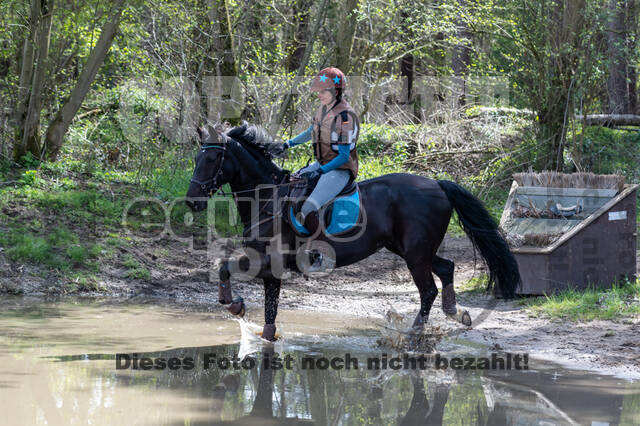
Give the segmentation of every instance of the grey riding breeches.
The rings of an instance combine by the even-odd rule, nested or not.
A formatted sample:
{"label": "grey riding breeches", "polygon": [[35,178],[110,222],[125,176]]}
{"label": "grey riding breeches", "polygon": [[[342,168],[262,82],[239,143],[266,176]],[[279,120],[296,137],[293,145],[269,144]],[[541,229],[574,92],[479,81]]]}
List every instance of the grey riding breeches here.
{"label": "grey riding breeches", "polygon": [[[316,186],[301,208],[302,220],[312,211],[317,211],[325,204],[342,191],[348,182],[350,177],[350,171],[343,169],[335,169],[321,175]],[[317,161],[312,164],[300,170],[299,173],[302,173],[316,170],[320,168],[320,165]]]}

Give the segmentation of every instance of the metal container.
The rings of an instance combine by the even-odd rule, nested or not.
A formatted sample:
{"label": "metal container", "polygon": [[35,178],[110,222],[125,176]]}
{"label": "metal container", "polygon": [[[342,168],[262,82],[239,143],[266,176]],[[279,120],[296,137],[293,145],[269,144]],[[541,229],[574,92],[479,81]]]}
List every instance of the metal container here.
{"label": "metal container", "polygon": [[[502,229],[509,234],[525,235],[529,234],[554,236],[556,240],[544,247],[524,246],[512,249],[518,263],[523,284],[517,289],[517,294],[530,295],[550,294],[556,291],[570,288],[583,289],[592,286],[609,288],[615,283],[625,279],[635,280],[636,274],[636,243],[637,235],[636,212],[636,190],[639,185],[625,185],[620,193],[613,189],[597,189],[521,187],[514,181],[500,222]],[[510,211],[518,204],[540,209],[556,206],[581,206],[582,214],[564,218],[513,218]]]}

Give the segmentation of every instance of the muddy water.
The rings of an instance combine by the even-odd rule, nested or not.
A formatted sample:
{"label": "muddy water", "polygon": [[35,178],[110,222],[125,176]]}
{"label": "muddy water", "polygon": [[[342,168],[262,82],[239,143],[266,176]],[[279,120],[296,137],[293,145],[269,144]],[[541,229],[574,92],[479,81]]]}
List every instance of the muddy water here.
{"label": "muddy water", "polygon": [[[367,369],[369,359],[381,360],[383,351],[391,358],[395,354],[376,345],[382,327],[368,320],[300,312],[281,312],[278,319],[283,337],[276,345],[263,345],[252,333],[252,322],[261,323],[256,311],[246,324],[233,321],[216,307],[210,312],[158,304],[104,301],[48,302],[4,298],[0,313],[0,423],[13,425],[34,424],[62,425],[111,424],[316,424],[477,424],[488,425],[511,424],[640,424],[640,384],[529,361],[527,370],[467,370],[435,369],[429,361],[424,369]],[[443,357],[486,356],[486,348],[446,340],[438,348]],[[242,364],[231,362],[239,352],[251,353]]]}

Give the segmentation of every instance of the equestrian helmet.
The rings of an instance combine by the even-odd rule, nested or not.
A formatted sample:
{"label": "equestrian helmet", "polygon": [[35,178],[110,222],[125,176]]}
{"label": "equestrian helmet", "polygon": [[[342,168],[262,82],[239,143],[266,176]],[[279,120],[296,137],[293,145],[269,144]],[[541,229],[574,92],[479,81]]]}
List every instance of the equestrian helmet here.
{"label": "equestrian helmet", "polygon": [[335,67],[329,67],[320,71],[316,77],[314,78],[310,88],[311,91],[318,91],[336,89],[344,89],[346,83],[346,79],[343,72],[339,69]]}

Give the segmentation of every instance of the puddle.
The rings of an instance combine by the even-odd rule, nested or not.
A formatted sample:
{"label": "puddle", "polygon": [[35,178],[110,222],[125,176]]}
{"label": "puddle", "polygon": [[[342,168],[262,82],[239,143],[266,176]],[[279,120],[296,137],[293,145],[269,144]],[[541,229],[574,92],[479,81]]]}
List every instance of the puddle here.
{"label": "puddle", "polygon": [[[640,383],[566,369],[551,364],[530,362],[528,370],[469,370],[435,369],[429,363],[427,369],[367,369],[367,361],[382,358],[382,351],[376,344],[381,328],[369,320],[313,313],[284,311],[277,316],[283,338],[275,344],[264,344],[256,337],[251,322],[261,324],[260,316],[249,316],[241,339],[240,324],[213,306],[211,314],[164,304],[103,301],[48,302],[7,299],[0,309],[0,401],[4,424],[155,424],[302,424],[333,425],[378,424],[478,424],[483,425],[640,424]],[[450,340],[437,347],[444,356],[485,355],[487,349]],[[130,360],[130,367],[117,370],[116,354],[126,354]],[[243,363],[232,361],[240,351],[249,355]],[[172,359],[181,364],[177,369],[167,368]],[[283,366],[275,369],[276,353]],[[321,368],[333,360],[335,368]],[[150,370],[139,369],[150,361]],[[126,356],[120,356],[118,362],[124,365]],[[140,368],[132,369],[134,359]]]}

